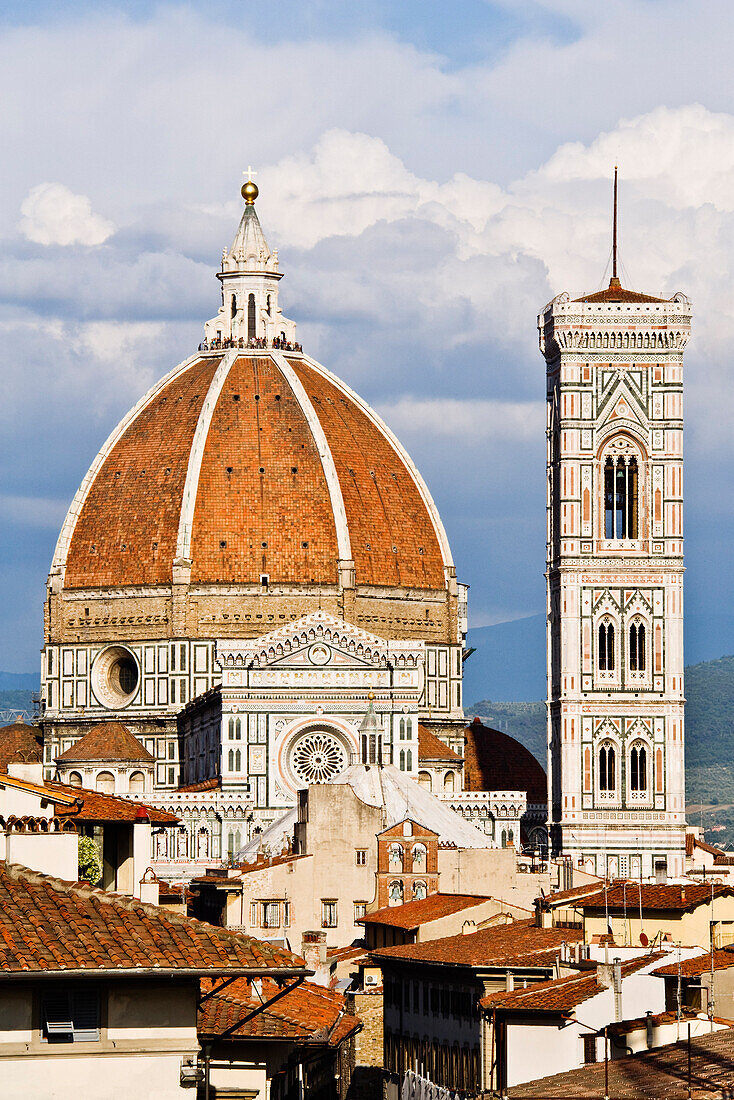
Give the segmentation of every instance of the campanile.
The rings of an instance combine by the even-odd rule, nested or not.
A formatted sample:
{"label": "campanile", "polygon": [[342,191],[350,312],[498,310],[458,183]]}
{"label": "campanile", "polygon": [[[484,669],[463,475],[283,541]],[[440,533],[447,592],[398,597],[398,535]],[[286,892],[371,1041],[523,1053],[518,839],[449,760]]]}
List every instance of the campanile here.
{"label": "campanile", "polygon": [[607,289],[572,300],[565,291],[554,298],[538,317],[540,347],[547,364],[547,668],[549,827],[551,850],[571,857],[576,865],[604,876],[640,878],[683,872],[685,836],[683,632],[683,353],[690,334],[691,303],[682,292],[667,300],[625,289],[616,274],[616,176],[615,172],[615,223],[612,278]]}

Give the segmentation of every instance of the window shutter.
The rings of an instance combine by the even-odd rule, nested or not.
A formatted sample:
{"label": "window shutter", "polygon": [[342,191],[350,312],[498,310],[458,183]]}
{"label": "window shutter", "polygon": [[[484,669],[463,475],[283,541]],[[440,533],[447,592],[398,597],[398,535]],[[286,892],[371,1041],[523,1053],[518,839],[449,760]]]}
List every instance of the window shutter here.
{"label": "window shutter", "polygon": [[99,996],[96,991],[77,990],[73,992],[71,999],[73,1014],[73,1034],[75,1042],[89,1042],[100,1041],[100,1023]]}
{"label": "window shutter", "polygon": [[68,993],[64,992],[45,996],[43,1000],[43,1018],[45,1033],[48,1038],[60,1036],[72,1036],[74,1028],[70,1000]]}

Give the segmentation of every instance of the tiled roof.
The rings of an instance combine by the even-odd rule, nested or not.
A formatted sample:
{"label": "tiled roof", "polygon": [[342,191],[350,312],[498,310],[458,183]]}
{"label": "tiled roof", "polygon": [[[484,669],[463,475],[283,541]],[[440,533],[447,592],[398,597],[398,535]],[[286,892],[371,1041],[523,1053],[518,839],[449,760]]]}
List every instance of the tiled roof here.
{"label": "tiled roof", "polygon": [[[706,973],[710,973],[711,967],[711,952],[681,961],[680,966],[680,973],[682,977],[697,977]],[[734,968],[734,949],[723,948],[714,950],[714,970]],[[656,970],[656,975],[677,977],[679,970],[678,963],[674,962]]]}
{"label": "tiled roof", "polygon": [[55,805],[57,809],[57,816],[61,816],[63,812],[59,807],[72,807],[77,800],[77,796],[73,792],[74,788],[58,786],[58,790],[54,792],[45,784],[38,784],[21,778],[0,774],[0,785],[27,791],[34,794],[38,795],[42,802]]}
{"label": "tiled roof", "polygon": [[19,721],[0,728],[0,772],[6,772],[9,763],[20,762],[41,762],[43,740],[42,735],[38,727]]}
{"label": "tiled roof", "polygon": [[83,885],[71,884],[16,865],[0,862],[0,974],[41,973],[48,975],[62,971],[127,971],[143,968],[198,971],[216,974],[303,970],[304,962],[293,954],[247,936],[203,923],[133,899]]}
{"label": "tiled roof", "polygon": [[382,908],[366,915],[358,923],[381,925],[413,930],[429,922],[478,905],[490,900],[489,896],[435,893],[423,899],[410,901],[402,905]]}
{"label": "tiled roof", "polygon": [[[686,912],[691,911],[699,906],[711,903],[712,891],[712,884],[642,884],[632,879],[625,885],[616,881],[606,892],[602,890],[591,896],[583,899],[579,903],[579,909],[604,909],[617,910],[641,903],[643,910],[664,910]],[[713,884],[714,897],[734,897],[734,887],[721,884]]]}
{"label": "tiled roof", "polygon": [[557,891],[549,894],[537,900],[543,909],[547,909],[572,904],[585,897],[597,895],[601,884],[603,888],[603,881],[599,880],[593,883],[589,883],[562,891]]}
{"label": "tiled roof", "polygon": [[[594,996],[605,988],[599,980],[598,970],[584,972],[534,984],[528,988],[509,991],[499,991],[486,996],[479,1001],[483,1008],[491,1010],[498,1009],[512,1011],[566,1013]],[[648,955],[621,964],[622,978],[626,977],[642,969],[657,958],[663,958],[663,953]]]}
{"label": "tiled roof", "polygon": [[[607,1062],[609,1100],[684,1100],[687,1096],[687,1043],[682,1042]],[[734,1028],[694,1037],[691,1041],[691,1062],[692,1100],[718,1100],[731,1095],[732,1077],[734,1073]],[[605,1067],[603,1062],[512,1087],[509,1091],[510,1100],[587,1100],[605,1095]]]}
{"label": "tiled roof", "polygon": [[483,725],[481,718],[475,718],[465,731],[464,784],[466,791],[503,790],[525,790],[529,802],[545,802],[547,798],[547,785],[545,772],[532,753],[517,740],[502,732]]}
{"label": "tiled roof", "polygon": [[[295,1041],[320,1041],[335,1047],[362,1026],[357,1016],[345,1015],[345,998],[342,994],[307,981],[300,984],[277,1001],[240,1025],[236,1026],[249,1011],[260,1006],[261,1000],[246,979],[239,979],[210,996],[202,1003],[199,1013],[198,1029],[200,1037],[225,1037],[235,1040],[246,1038],[271,1039],[289,1039]],[[262,983],[262,1001],[274,997],[281,989],[275,982],[265,979]],[[207,993],[212,985],[202,983],[202,992]]]}
{"label": "tiled roof", "polygon": [[491,967],[512,965],[547,966],[559,952],[562,944],[581,941],[583,937],[581,929],[538,928],[533,920],[528,919],[467,934],[447,937],[428,942],[373,950],[371,954],[379,963],[392,961],[479,967]]}
{"label": "tiled roof", "polygon": [[[140,809],[144,809],[152,825],[162,825],[175,824],[180,820],[176,815],[164,810],[152,807],[138,801],[134,801],[56,782],[47,782],[43,789],[49,793],[50,798],[56,805],[56,814],[60,817],[68,817],[75,821],[90,822],[134,822]],[[62,805],[53,797],[57,794],[63,795],[65,804],[71,796],[81,803],[81,807]]]}
{"label": "tiled roof", "polygon": [[178,793],[193,793],[218,789],[221,787],[221,777],[215,776],[196,783],[189,784],[178,787]]}
{"label": "tiled roof", "polygon": [[97,724],[71,746],[56,758],[57,762],[65,763],[95,761],[104,762],[128,762],[154,764],[154,758],[123,723],[111,721]]}
{"label": "tiled roof", "polygon": [[437,761],[449,763],[462,763],[462,757],[447,745],[443,741],[424,725],[419,722],[418,729],[418,755],[419,761]]}
{"label": "tiled roof", "polygon": [[348,527],[357,585],[383,585],[445,591],[443,532],[414,470],[376,415],[342,383],[305,356],[293,356],[285,366],[279,354],[262,350],[229,357],[218,387],[211,387],[222,356],[199,355],[150,390],[99,459],[69,519],[64,585],[68,589],[170,583],[186,483],[202,409],[208,401],[210,420],[191,503],[191,584],[256,584],[265,572],[273,583],[336,584],[342,545],[317,437],[321,434],[333,462],[343,504],[342,517]]}
{"label": "tiled roof", "polygon": [[239,880],[243,875],[258,871],[267,870],[273,867],[303,859],[309,858],[307,854],[287,854],[276,857],[268,857],[264,856],[253,863],[241,865],[234,869],[235,873],[228,875],[224,873],[218,873],[208,874],[192,879],[192,883],[210,885],[225,885],[238,887]]}
{"label": "tiled roof", "polygon": [[618,280],[610,280],[610,285],[603,290],[583,296],[574,300],[575,302],[594,303],[609,303],[613,302],[630,303],[662,303],[667,300],[622,288]]}
{"label": "tiled roof", "polygon": [[686,842],[686,856],[690,858],[694,856],[697,849],[718,857],[726,855],[726,853],[721,849],[711,845],[690,833],[688,833],[685,838]]}

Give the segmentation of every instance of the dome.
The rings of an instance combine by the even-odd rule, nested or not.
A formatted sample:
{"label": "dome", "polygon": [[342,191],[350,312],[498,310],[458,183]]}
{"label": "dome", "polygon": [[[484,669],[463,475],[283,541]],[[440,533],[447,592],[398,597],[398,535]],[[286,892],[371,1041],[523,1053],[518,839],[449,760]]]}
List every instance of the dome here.
{"label": "dome", "polygon": [[507,734],[483,725],[477,716],[465,731],[465,751],[464,784],[466,791],[521,790],[526,792],[528,803],[545,803],[547,799],[547,784],[545,771],[530,751],[518,741]]}
{"label": "dome", "polygon": [[52,571],[65,591],[94,588],[171,585],[176,566],[185,568],[190,585],[262,585],[338,585],[340,567],[354,569],[354,585],[443,590],[451,560],[445,533],[430,495],[408,455],[373,410],[335,376],[303,353],[248,349],[199,353],[182,363],[147,393],[110,436],[92,465],[68,513],[58,543]]}

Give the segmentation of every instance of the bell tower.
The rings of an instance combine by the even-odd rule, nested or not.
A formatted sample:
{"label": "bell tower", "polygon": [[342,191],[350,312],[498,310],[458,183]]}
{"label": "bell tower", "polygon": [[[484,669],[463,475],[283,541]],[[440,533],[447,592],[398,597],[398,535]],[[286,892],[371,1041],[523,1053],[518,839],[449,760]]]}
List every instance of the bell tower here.
{"label": "bell tower", "polygon": [[615,168],[612,278],[607,289],[573,300],[564,292],[553,299],[538,317],[540,348],[547,365],[547,611],[549,826],[552,851],[572,857],[574,864],[603,876],[642,878],[683,872],[685,836],[683,636],[683,353],[690,334],[691,303],[683,293],[665,300],[623,288],[617,275],[617,181]]}

